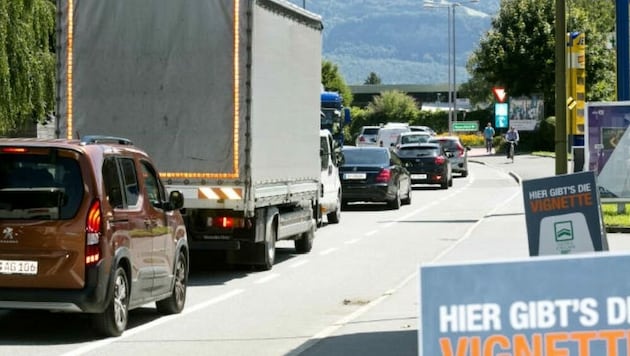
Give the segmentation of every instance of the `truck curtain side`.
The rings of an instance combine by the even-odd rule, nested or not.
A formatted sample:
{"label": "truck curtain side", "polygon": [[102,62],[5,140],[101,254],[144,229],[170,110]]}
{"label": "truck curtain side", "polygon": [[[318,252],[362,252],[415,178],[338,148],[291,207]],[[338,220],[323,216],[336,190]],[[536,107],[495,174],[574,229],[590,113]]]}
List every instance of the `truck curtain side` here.
{"label": "truck curtain side", "polygon": [[[264,259],[273,259],[270,239],[296,238],[303,252],[311,248],[305,236],[312,233],[313,209],[317,212],[320,186],[318,117],[320,103],[322,23],[320,17],[283,0],[191,1],[152,0],[149,7],[145,0],[101,1],[58,0],[58,136],[70,138],[93,134],[127,137],[153,157],[168,189],[178,189],[184,193],[187,217],[198,216],[193,227],[189,219],[189,236],[196,236],[198,248],[241,249],[251,242],[264,242]],[[232,219],[233,226],[207,226],[220,217]],[[269,261],[257,261],[270,268]],[[254,256],[261,257],[256,245]]]}

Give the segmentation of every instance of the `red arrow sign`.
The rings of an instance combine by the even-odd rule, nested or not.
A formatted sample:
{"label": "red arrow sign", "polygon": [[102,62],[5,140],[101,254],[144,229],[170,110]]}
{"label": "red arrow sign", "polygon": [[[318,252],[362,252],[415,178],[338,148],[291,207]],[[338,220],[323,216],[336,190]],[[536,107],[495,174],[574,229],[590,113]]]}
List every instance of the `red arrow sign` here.
{"label": "red arrow sign", "polygon": [[506,93],[504,88],[495,87],[492,89],[495,97],[498,101],[498,102],[502,103],[505,101],[507,93]]}

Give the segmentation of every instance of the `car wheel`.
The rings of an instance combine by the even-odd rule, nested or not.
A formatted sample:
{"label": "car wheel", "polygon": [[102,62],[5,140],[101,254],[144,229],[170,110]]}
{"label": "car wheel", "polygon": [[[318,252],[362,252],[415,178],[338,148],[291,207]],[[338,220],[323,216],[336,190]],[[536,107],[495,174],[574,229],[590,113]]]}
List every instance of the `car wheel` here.
{"label": "car wheel", "polygon": [[468,171],[466,170],[464,170],[460,173],[461,177],[467,177],[468,175]]}
{"label": "car wheel", "polygon": [[448,186],[451,187],[453,186],[453,180],[451,176],[450,179],[448,181]]}
{"label": "car wheel", "polygon": [[400,208],[401,204],[400,192],[397,192],[397,193],[396,197],[392,200],[388,202],[389,208],[393,210],[397,210]]}
{"label": "car wheel", "polygon": [[180,251],[175,265],[173,290],[171,294],[168,298],[156,302],[157,311],[163,314],[175,314],[179,313],[183,310],[186,298],[186,293],[188,274],[188,261],[184,251]]}
{"label": "car wheel", "polygon": [[411,200],[412,188],[410,183],[408,189],[407,193],[406,198],[401,200],[401,204],[405,205],[409,205],[411,204]]}
{"label": "car wheel", "polygon": [[310,229],[309,231],[301,234],[300,238],[295,240],[294,243],[296,252],[301,254],[310,252],[312,249],[314,237],[314,233],[313,229]]}
{"label": "car wheel", "polygon": [[129,295],[130,291],[128,278],[124,269],[120,266],[116,268],[113,280],[113,294],[109,303],[103,313],[95,314],[93,318],[93,323],[95,328],[99,333],[109,337],[113,337],[120,336],[126,328],[128,320],[129,310],[128,312]]}

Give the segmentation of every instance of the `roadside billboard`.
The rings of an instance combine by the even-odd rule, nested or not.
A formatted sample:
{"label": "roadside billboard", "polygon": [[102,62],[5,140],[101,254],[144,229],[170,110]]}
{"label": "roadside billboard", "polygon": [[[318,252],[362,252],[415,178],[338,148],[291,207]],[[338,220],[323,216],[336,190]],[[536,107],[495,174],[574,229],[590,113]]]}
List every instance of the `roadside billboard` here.
{"label": "roadside billboard", "polygon": [[589,171],[522,181],[522,187],[530,256],[535,256],[557,254],[570,254],[609,250],[604,229],[594,172]]}
{"label": "roadside billboard", "polygon": [[630,101],[622,101],[618,102],[592,102],[586,103],[586,110],[585,125],[586,129],[585,138],[585,155],[586,169],[596,173],[599,192],[601,198],[630,198],[630,148],[630,130],[626,130],[630,124]]}
{"label": "roadside billboard", "polygon": [[532,95],[525,97],[510,97],[509,102],[509,125],[514,127],[519,131],[532,131],[537,128],[544,117],[544,103],[542,95]]}
{"label": "roadside billboard", "polygon": [[630,254],[600,252],[571,255],[557,255],[506,261],[487,261],[457,264],[428,264],[420,267],[420,298],[418,338],[420,356],[437,356],[521,355],[538,356],[563,355],[630,355],[630,284],[626,283],[627,273],[622,266],[630,265]]}

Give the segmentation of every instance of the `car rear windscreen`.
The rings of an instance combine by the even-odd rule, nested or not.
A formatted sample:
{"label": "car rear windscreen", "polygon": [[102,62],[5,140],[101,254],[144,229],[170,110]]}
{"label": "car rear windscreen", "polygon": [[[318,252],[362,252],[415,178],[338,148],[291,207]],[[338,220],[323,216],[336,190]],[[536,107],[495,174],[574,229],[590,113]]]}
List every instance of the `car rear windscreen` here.
{"label": "car rear windscreen", "polygon": [[384,164],[389,162],[389,157],[386,150],[377,149],[373,149],[367,150],[357,149],[359,150],[343,150],[345,165],[373,165]]}
{"label": "car rear windscreen", "polygon": [[30,152],[6,153],[0,154],[0,219],[46,220],[69,219],[75,215],[83,198],[83,181],[81,176],[78,162],[73,158],[59,155],[57,150],[51,149],[35,149]]}
{"label": "car rear windscreen", "polygon": [[436,156],[440,155],[440,150],[436,147],[402,147],[398,152],[399,157],[402,158],[423,157],[427,157]]}

